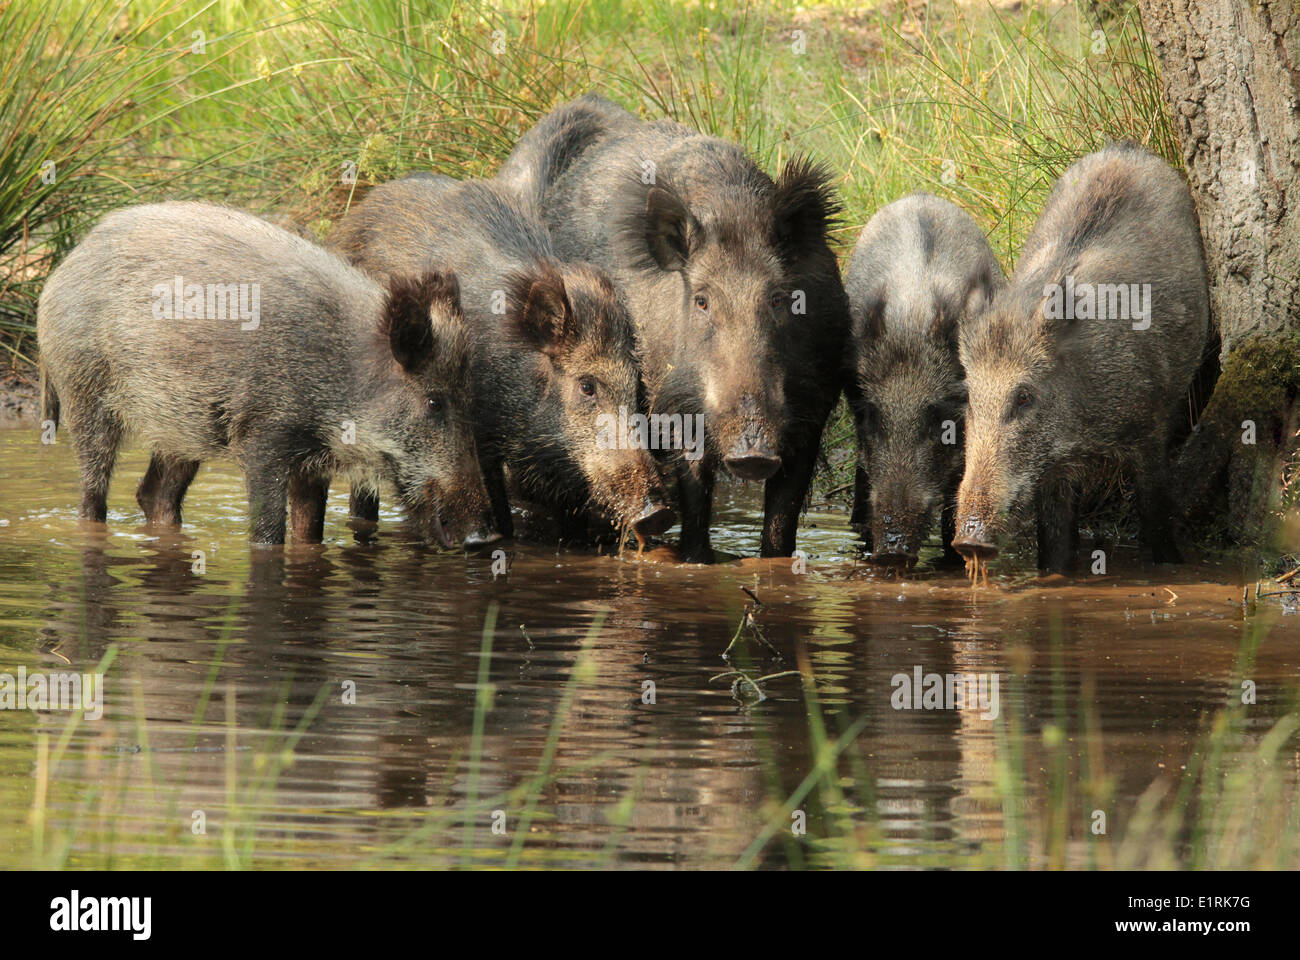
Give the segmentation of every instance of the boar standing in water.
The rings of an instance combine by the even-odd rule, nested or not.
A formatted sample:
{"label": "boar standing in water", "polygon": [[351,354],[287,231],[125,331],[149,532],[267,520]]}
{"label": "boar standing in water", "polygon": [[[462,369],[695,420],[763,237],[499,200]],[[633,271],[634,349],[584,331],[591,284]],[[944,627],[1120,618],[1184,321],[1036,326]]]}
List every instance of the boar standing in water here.
{"label": "boar standing in water", "polygon": [[499,180],[538,205],[560,256],[588,259],[609,270],[625,297],[636,328],[639,356],[653,415],[704,418],[705,444],[698,456],[674,456],[683,526],[678,554],[685,561],[712,562],[709,529],[715,472],[722,469],[743,480],[766,481],[762,556],[791,555],[799,518],[817,459],[822,429],[845,384],[840,363],[848,338],[847,302],[826,233],[838,210],[826,171],[804,159],[791,160],[774,183],[738,146],[670,121],[644,123],[604,98],[589,95],[552,111],[522,138],[497,175]]}
{"label": "boar standing in water", "polygon": [[[47,417],[66,416],[81,467],[83,518],[104,522],[110,477],[121,442],[133,434],[153,452],[136,497],[150,523],[180,524],[182,499],[202,460],[232,456],[246,476],[253,542],[283,544],[289,506],[295,540],[320,542],[329,478],[338,473],[367,488],[390,480],[422,538],[448,547],[479,525],[488,505],[467,421],[469,416],[468,333],[459,309],[455,279],[436,273],[393,280],[386,290],[324,249],[244,212],[196,203],[165,203],[125,209],[105,217],[51,274],[40,297],[37,322]],[[485,528],[470,537],[491,537]]]}
{"label": "boar standing in water", "polygon": [[1077,549],[1076,488],[1106,461],[1133,467],[1143,544],[1157,562],[1178,562],[1167,479],[1169,427],[1200,364],[1208,329],[1207,280],[1194,208],[1186,183],[1163,160],[1132,144],[1113,144],[1076,162],[1060,177],[1024,247],[1009,286],[999,293],[988,311],[960,331],[960,353],[969,388],[964,476],[959,490],[956,547],[977,569],[997,554],[1013,520],[1037,507],[1039,567],[1051,571],[1072,570]]}
{"label": "boar standing in water", "polygon": [[875,564],[909,567],[917,562],[919,548],[931,530],[936,508],[940,508],[945,563],[962,560],[949,543],[955,534],[956,491],[962,474],[962,425],[965,413],[965,386],[957,351],[958,330],[987,307],[995,292],[1005,286],[1005,276],[976,221],[954,204],[927,194],[916,194],[889,204],[874,215],[863,230],[849,262],[845,281],[853,324],[853,362],[859,466],[869,480],[869,502],[855,504],[855,516],[865,521]]}
{"label": "boar standing in water", "polygon": [[[630,526],[639,539],[664,532],[675,519],[666,505],[656,462],[646,446],[601,442],[598,417],[634,416],[644,405],[630,322],[606,273],[590,264],[557,260],[548,233],[532,211],[499,184],[423,174],[378,186],[332,230],[327,244],[379,278],[435,265],[454,269],[462,285],[462,304],[475,338],[475,424],[479,453],[498,529],[509,536],[512,526],[503,465],[526,499],[557,512],[565,540],[584,540],[589,506],[594,504],[620,528]],[[354,498],[354,513],[365,519],[378,508],[373,498]]]}

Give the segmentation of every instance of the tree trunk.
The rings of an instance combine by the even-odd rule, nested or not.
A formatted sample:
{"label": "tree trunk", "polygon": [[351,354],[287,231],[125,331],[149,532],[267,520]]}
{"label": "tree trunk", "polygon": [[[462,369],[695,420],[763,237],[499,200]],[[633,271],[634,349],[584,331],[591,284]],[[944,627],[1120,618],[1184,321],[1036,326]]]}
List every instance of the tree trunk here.
{"label": "tree trunk", "polygon": [[1199,219],[1208,272],[1211,310],[1219,331],[1221,373],[1199,423],[1180,455],[1184,504],[1194,522],[1217,516],[1219,531],[1231,542],[1271,545],[1280,532],[1289,539],[1281,548],[1294,551],[1294,526],[1277,522],[1294,504],[1296,491],[1283,491],[1284,472],[1296,456],[1296,434],[1300,421],[1296,398],[1300,385],[1300,19],[1291,0],[1138,0],[1144,24],[1160,66]]}

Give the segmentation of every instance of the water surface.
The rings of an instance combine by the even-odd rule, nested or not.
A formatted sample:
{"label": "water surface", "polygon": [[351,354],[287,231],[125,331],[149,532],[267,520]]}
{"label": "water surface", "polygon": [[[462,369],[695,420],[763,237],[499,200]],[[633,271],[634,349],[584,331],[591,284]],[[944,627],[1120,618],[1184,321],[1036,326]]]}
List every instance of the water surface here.
{"label": "water surface", "polygon": [[[385,511],[376,543],[354,544],[341,489],[331,499],[324,545],[249,548],[241,479],[232,464],[205,464],[188,496],[184,531],[162,537],[144,528],[132,495],[147,458],[128,452],[118,467],[106,530],[78,523],[75,458],[67,441],[43,448],[34,431],[0,431],[0,671],[91,671],[109,653],[102,718],[76,720],[67,712],[0,711],[0,866],[297,867],[507,865],[572,867],[1218,865],[1253,857],[1294,864],[1295,848],[1269,839],[1295,817],[1300,751],[1293,727],[1266,742],[1267,732],[1296,714],[1300,643],[1297,621],[1266,601],[1242,610],[1243,571],[1207,566],[1143,570],[1121,549],[1105,577],[1039,582],[1006,574],[973,591],[959,571],[885,580],[857,561],[842,514],[811,512],[799,537],[807,561],[757,559],[758,489],[724,488],[714,546],[742,558],[710,567],[675,565],[664,550],[616,555],[505,543],[506,573],[495,572],[492,552],[435,552],[410,543],[396,514]],[[895,677],[934,673],[998,677],[998,709],[894,709]],[[1204,758],[1211,735],[1229,785],[1213,797],[1177,795]],[[723,658],[751,601],[743,586],[763,603],[749,628]],[[1183,808],[1183,828],[1153,832],[1153,815]],[[1241,704],[1242,679],[1254,683],[1254,704]]]}

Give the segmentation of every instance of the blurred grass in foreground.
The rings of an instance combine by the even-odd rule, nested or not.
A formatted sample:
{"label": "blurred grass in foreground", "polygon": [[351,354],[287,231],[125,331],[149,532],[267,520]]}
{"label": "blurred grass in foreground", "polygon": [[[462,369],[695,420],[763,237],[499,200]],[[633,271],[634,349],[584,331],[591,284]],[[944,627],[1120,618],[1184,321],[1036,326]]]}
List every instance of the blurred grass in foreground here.
{"label": "blurred grass in foreground", "polygon": [[[1300,731],[1300,701],[1267,729],[1258,728],[1236,696],[1208,716],[1181,769],[1160,773],[1140,797],[1118,802],[1106,764],[1106,737],[1095,712],[1090,677],[1070,692],[1059,669],[1060,628],[1051,637],[1054,658],[1050,715],[1028,720],[1018,676],[1008,674],[991,742],[989,787],[953,804],[951,813],[966,824],[955,836],[923,837],[896,823],[893,802],[877,803],[881,788],[863,737],[867,716],[850,717],[826,703],[802,644],[796,651],[808,728],[808,749],[796,763],[770,741],[758,698],[749,701],[766,792],[753,814],[753,839],[725,838],[741,853],[720,865],[707,858],[691,865],[833,869],[907,868],[990,869],[1300,869],[1300,796],[1286,760]],[[239,602],[234,598],[189,729],[189,750],[201,737],[224,740],[225,788],[221,803],[203,803],[207,833],[194,833],[184,777],[162,781],[155,773],[146,731],[148,711],[138,684],[134,695],[136,750],[125,753],[83,733],[79,717],[68,717],[58,735],[35,734],[34,783],[21,791],[29,811],[25,824],[16,815],[4,830],[4,867],[46,869],[484,868],[603,867],[643,864],[638,855],[619,860],[642,778],[634,769],[620,797],[607,803],[604,823],[591,823],[575,845],[574,823],[553,801],[558,783],[606,769],[612,754],[567,761],[561,747],[582,690],[600,681],[592,651],[604,619],[596,614],[556,695],[554,713],[534,770],[511,770],[512,786],[485,796],[478,790],[485,730],[492,721],[495,607],[485,619],[466,755],[452,757],[422,808],[359,810],[277,803],[278,780],[296,764],[299,745],[326,704],[327,686],[292,719],[277,701],[258,730],[242,730],[236,722],[234,685],[220,689],[224,717],[208,717]],[[1264,616],[1248,621],[1237,657],[1237,676],[1246,677],[1274,622]],[[96,669],[122,672],[114,645]],[[806,835],[792,833],[792,812],[805,817]],[[496,837],[490,826],[500,812],[507,831]],[[1098,809],[1105,814],[1104,833],[1092,833]],[[0,798],[14,814],[17,794]],[[702,838],[701,854],[722,838]]]}

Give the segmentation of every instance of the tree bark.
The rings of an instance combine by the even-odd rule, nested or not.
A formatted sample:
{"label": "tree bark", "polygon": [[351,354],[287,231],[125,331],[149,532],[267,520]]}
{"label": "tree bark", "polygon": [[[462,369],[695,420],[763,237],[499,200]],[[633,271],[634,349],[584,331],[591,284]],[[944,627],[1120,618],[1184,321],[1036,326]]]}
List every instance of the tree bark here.
{"label": "tree bark", "polygon": [[[1199,423],[1179,456],[1185,506],[1194,521],[1216,514],[1226,540],[1265,545],[1284,527],[1276,522],[1287,507],[1280,488],[1284,464],[1296,456],[1297,394],[1300,389],[1300,19],[1291,0],[1138,0],[1145,27],[1160,68],[1199,219],[1208,272],[1211,310],[1219,331],[1221,373]],[[1288,551],[1300,544],[1278,544]]]}

